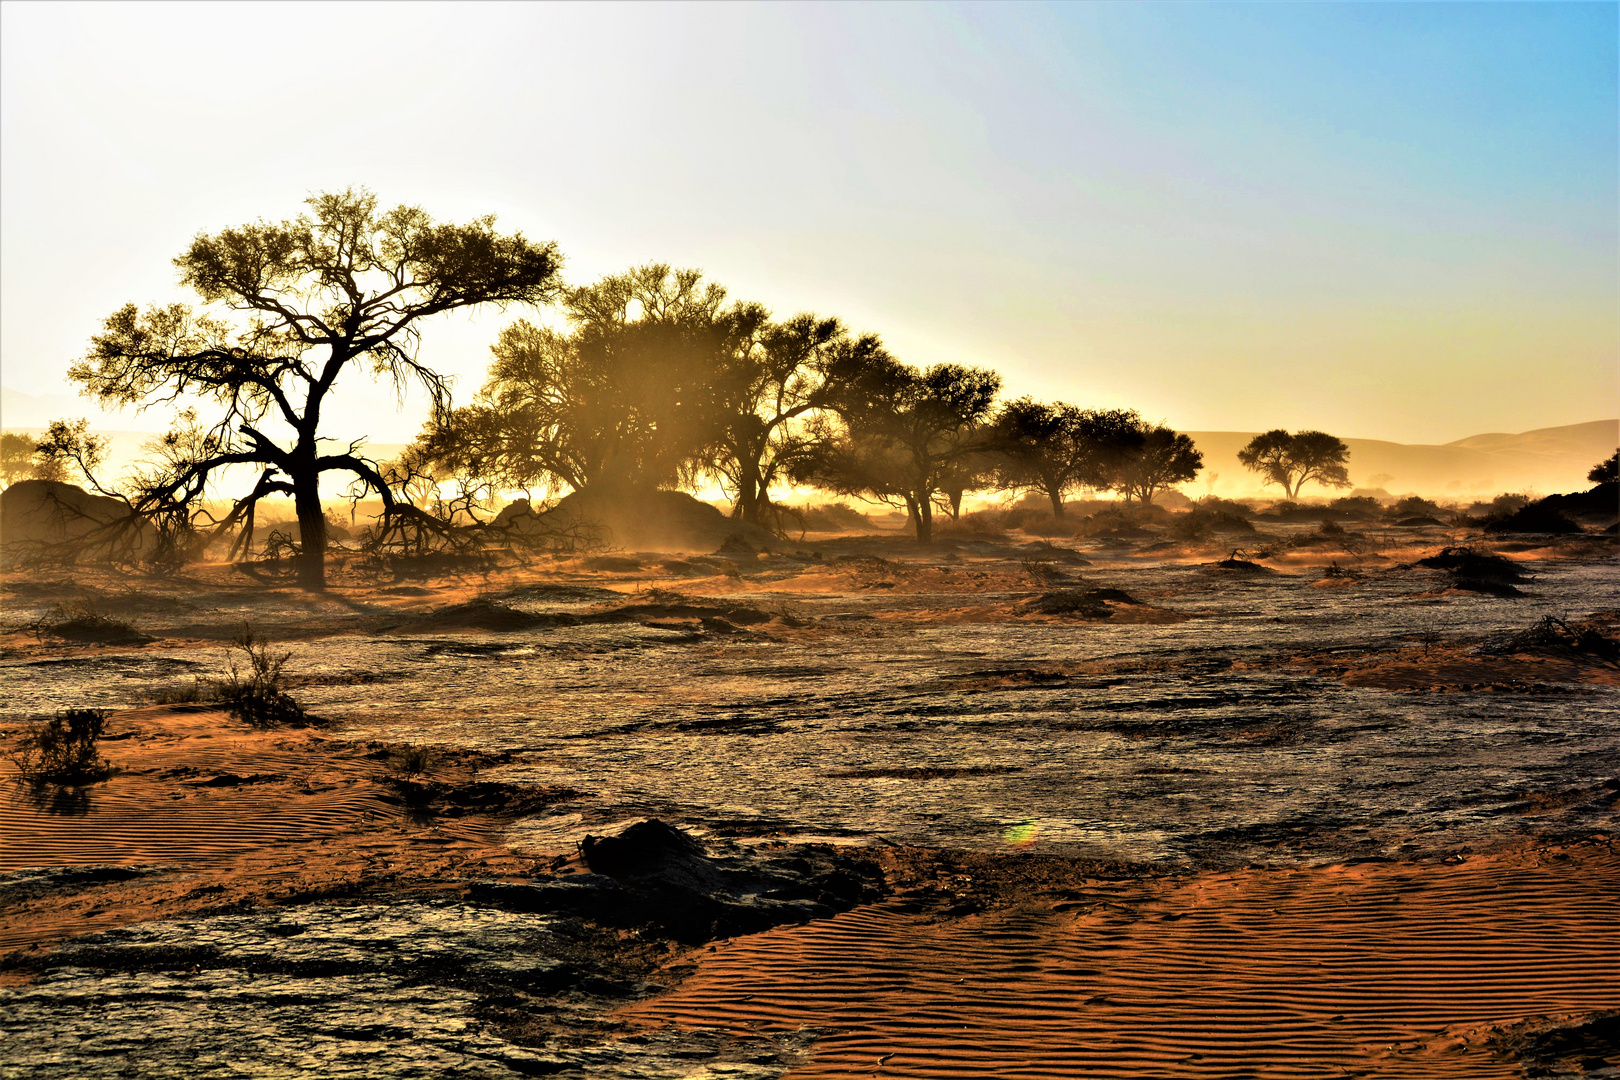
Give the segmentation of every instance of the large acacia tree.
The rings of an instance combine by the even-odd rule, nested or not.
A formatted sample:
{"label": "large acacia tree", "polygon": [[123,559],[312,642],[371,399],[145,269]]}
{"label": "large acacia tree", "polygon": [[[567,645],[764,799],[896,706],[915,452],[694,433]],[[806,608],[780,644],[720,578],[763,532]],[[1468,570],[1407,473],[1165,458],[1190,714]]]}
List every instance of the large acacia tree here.
{"label": "large acacia tree", "polygon": [[[479,304],[547,303],[558,294],[561,259],[555,245],[497,233],[491,216],[463,225],[434,223],[420,208],[401,206],[379,213],[375,195],[363,190],[320,194],[306,200],[311,212],[291,221],[252,224],[198,237],[176,261],[182,283],[196,291],[211,310],[178,304],[139,311],[132,303],[112,315],[70,376],[102,400],[143,408],[194,398],[210,402],[219,418],[168,443],[176,452],[139,480],[132,502],[138,512],[207,523],[215,530],[250,522],[256,501],[272,494],[292,495],[300,528],[300,581],[308,589],[324,588],[326,535],[319,482],[328,473],[348,474],[382,498],[386,513],[394,505],[389,487],[354,439],[341,453],[321,452],[332,393],[341,374],[357,369],[390,382],[397,393],[413,382],[425,388],[437,413],[447,409],[448,393],[443,378],[418,358],[418,323],[431,316]],[[259,470],[259,479],[222,521],[207,520],[202,500],[216,487],[221,471],[243,466]],[[291,433],[278,439],[277,423]]]}
{"label": "large acacia tree", "polygon": [[724,377],[733,358],[755,352],[768,315],[757,304],[726,304],[724,288],[704,281],[700,272],[653,263],[567,291],[562,301],[571,326],[565,331],[521,321],[507,328],[492,349],[494,361],[478,397],[425,432],[424,444],[460,472],[502,486],[611,491],[629,495],[691,481],[710,468],[731,414]]}
{"label": "large acacia tree", "polygon": [[1291,434],[1283,429],[1275,429],[1256,436],[1237,455],[1241,464],[1261,475],[1263,483],[1281,485],[1289,498],[1295,497],[1306,482],[1313,480],[1330,487],[1343,488],[1351,486],[1347,471],[1349,449],[1340,439],[1322,432],[1309,430]]}

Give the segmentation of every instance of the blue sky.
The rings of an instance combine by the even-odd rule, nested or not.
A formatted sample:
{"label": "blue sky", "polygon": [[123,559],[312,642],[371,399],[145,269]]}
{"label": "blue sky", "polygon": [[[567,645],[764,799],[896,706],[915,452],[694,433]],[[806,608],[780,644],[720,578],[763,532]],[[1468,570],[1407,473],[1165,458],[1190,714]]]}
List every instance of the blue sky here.
{"label": "blue sky", "polygon": [[[1137,409],[1186,430],[1316,426],[1346,435],[1423,442],[1596,419],[1619,412],[1617,4],[397,5],[120,5],[6,4],[0,14],[0,375],[9,389],[50,393],[104,316],[124,302],[176,298],[171,260],[196,232],[295,214],[309,191],[359,184],[450,219],[496,211],[505,225],[560,242],[575,281],[654,259],[702,267],[739,297],[839,315],[919,365],[945,360],[996,367],[1013,393]],[[425,347],[471,394],[506,315],[491,312],[430,327]],[[420,417],[356,382],[353,408],[382,437],[407,437]]]}

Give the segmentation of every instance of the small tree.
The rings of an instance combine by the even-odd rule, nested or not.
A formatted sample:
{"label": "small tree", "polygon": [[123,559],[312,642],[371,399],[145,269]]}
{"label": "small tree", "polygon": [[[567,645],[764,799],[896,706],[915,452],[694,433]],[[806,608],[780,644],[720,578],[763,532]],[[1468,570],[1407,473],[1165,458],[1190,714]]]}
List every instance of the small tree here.
{"label": "small tree", "polygon": [[1596,465],[1589,471],[1587,479],[1594,484],[1614,483],[1620,480],[1620,449],[1617,449],[1614,455]]}
{"label": "small tree", "polygon": [[0,481],[6,486],[35,475],[37,440],[27,433],[8,433],[0,433]]}
{"label": "small tree", "polygon": [[1140,429],[1140,441],[1124,453],[1113,487],[1128,499],[1150,506],[1156,493],[1164,488],[1193,480],[1202,466],[1202,455],[1189,436],[1162,426]]}
{"label": "small tree", "polygon": [[1348,448],[1340,439],[1319,431],[1303,431],[1293,434],[1281,429],[1275,429],[1254,437],[1237,455],[1241,464],[1262,476],[1263,483],[1282,485],[1288,498],[1296,497],[1305,483],[1313,480],[1326,486],[1344,488],[1351,486],[1346,467],[1349,454]]}
{"label": "small tree", "polygon": [[[222,414],[212,424],[176,432],[167,458],[137,481],[135,511],[208,522],[202,503],[220,471],[243,465],[260,471],[260,479],[216,528],[234,527],[257,500],[275,493],[292,495],[300,527],[300,581],[306,589],[324,589],[327,533],[319,483],[325,473],[347,473],[381,497],[386,515],[394,503],[387,484],[354,440],[343,453],[321,453],[323,422],[337,378],[361,362],[402,392],[411,381],[425,387],[437,414],[448,409],[445,380],[417,359],[418,323],[431,316],[480,304],[546,303],[558,293],[561,260],[555,245],[495,233],[492,216],[464,225],[436,224],[420,209],[402,206],[381,213],[371,192],[351,190],[307,199],[313,214],[277,224],[263,222],[198,237],[176,263],[182,278],[217,313],[198,312],[179,304],[140,311],[132,303],[109,317],[86,357],[69,372],[86,392],[117,404],[145,408],[193,396],[210,401]],[[278,442],[266,420],[291,429],[290,441]]]}

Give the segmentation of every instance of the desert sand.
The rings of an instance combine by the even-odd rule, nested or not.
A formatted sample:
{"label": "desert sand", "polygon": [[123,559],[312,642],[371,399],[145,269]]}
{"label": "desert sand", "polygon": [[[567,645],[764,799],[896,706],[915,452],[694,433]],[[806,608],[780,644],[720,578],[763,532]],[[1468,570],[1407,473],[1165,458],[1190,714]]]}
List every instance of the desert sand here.
{"label": "desert sand", "polygon": [[[1582,1076],[1620,1068],[1615,805],[1620,792],[1620,663],[1547,629],[1546,615],[1604,642],[1620,629],[1612,538],[1500,542],[1447,529],[1361,529],[1339,539],[1285,525],[1232,559],[1230,543],[959,535],[925,549],[892,535],[819,535],[707,555],[628,551],[476,564],[342,564],[327,596],[298,593],[285,567],[202,565],[164,579],[75,567],[8,573],[0,670],[7,749],[32,718],[71,704],[108,709],[105,781],[78,786],[0,783],[0,1056],[8,1075],[643,1076]],[[252,728],[189,688],[220,674],[243,621],[290,653],[287,688],[316,718],[308,727]],[[1512,560],[1522,575],[1512,591],[1480,591],[1420,561],[1459,541]],[[68,608],[103,621],[63,631]]]}

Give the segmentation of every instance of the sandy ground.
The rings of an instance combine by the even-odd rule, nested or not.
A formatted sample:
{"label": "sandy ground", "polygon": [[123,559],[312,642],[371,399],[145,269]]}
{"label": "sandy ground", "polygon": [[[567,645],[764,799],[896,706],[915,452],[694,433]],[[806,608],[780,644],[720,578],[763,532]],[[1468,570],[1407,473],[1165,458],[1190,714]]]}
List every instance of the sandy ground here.
{"label": "sandy ground", "polygon": [[[1530,575],[1520,594],[1482,597],[1415,563],[1459,537],[1402,531],[1334,545],[1275,537],[1249,570],[1220,568],[1231,544],[1065,543],[963,537],[924,551],[892,538],[815,537],[751,559],[630,554],[495,567],[342,567],[328,597],[298,594],[274,567],[203,567],[164,581],[77,570],[7,576],[5,616],[19,628],[67,597],[133,622],[146,640],[70,640],[20,628],[0,639],[1,716],[12,741],[30,715],[80,702],[114,709],[102,749],[115,774],[80,789],[7,781],[0,796],[0,1075],[869,1076],[1580,1076],[1620,1074],[1615,804],[1620,792],[1620,662],[1522,632],[1545,613],[1613,639],[1620,621],[1611,543],[1494,544]],[[152,705],[153,695],[222,671],[225,644],[244,620],[294,651],[290,689],[325,721],[314,728],[256,730],[204,704]],[[400,755],[409,744],[432,748],[429,768],[406,776]],[[651,817],[699,841],[629,828]]]}

